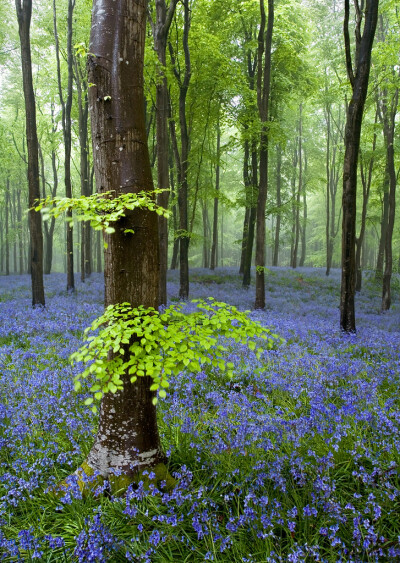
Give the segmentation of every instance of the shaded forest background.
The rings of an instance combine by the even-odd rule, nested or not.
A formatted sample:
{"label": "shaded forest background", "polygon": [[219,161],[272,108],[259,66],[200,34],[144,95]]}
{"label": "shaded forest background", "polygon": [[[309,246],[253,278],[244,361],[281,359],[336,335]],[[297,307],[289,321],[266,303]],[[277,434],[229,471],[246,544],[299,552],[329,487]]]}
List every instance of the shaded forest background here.
{"label": "shaded forest background", "polygon": [[[168,31],[160,45],[160,8],[165,2],[150,2],[145,71],[147,133],[155,185],[172,190],[162,203],[172,211],[163,238],[168,241],[168,268],[179,268],[179,239],[188,240],[190,267],[236,266],[243,274],[243,285],[250,285],[250,268],[254,261],[254,229],[258,188],[261,121],[257,106],[259,3],[251,0],[194,0],[177,5]],[[352,91],[347,77],[343,36],[343,3],[312,0],[293,0],[276,3],[272,45],[271,82],[268,123],[269,169],[266,211],[266,265],[326,267],[326,273],[340,264],[342,178],[346,108]],[[90,195],[95,190],[88,113],[88,84],[86,66],[90,25],[91,3],[86,0],[57,1],[34,5],[31,32],[34,92],[36,101],[39,148],[40,188],[42,197]],[[357,288],[361,289],[361,270],[374,269],[378,278],[383,274],[389,215],[396,205],[391,199],[388,146],[394,146],[393,172],[397,183],[400,169],[396,124],[399,78],[399,11],[394,1],[383,1],[380,6],[360,148],[358,178],[356,259],[358,272]],[[2,152],[0,167],[0,271],[4,274],[29,272],[28,220],[27,154],[18,30],[14,4],[5,2],[1,6],[0,55],[0,133]],[[103,267],[101,235],[82,223],[71,229],[62,219],[43,221],[45,273],[68,270],[67,258],[73,253],[73,265],[83,279]],[[157,153],[157,122],[162,107],[168,116],[168,186],[160,186],[160,157]],[[392,239],[393,269],[400,269],[400,239],[397,219]],[[350,13],[351,42],[354,48],[352,25],[356,25],[358,13]],[[160,84],[166,81],[167,95],[160,106]],[[185,184],[185,194],[178,198],[178,188]],[[68,289],[75,284],[69,273]]]}

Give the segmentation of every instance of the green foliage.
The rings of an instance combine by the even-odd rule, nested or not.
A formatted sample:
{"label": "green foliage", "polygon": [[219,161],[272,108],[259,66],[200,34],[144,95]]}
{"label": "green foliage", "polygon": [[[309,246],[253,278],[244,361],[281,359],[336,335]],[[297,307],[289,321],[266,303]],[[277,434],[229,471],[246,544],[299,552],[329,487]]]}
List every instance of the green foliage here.
{"label": "green foliage", "polygon": [[[48,197],[42,200],[34,207],[35,211],[41,211],[43,216],[43,220],[48,220],[51,216],[58,217],[63,213],[69,210],[75,210],[74,218],[79,221],[88,221],[93,229],[98,230],[103,230],[109,234],[115,231],[114,227],[111,224],[116,222],[126,215],[126,211],[145,208],[151,211],[155,211],[159,215],[168,216],[168,211],[157,205],[154,199],[154,195],[164,190],[155,190],[151,192],[127,193],[122,194],[117,197],[112,197],[111,191],[100,194],[95,194],[91,196],[83,196],[76,198],[58,197],[54,198]],[[128,229],[124,232],[133,232]],[[66,220],[72,221],[72,217]]]}
{"label": "green foliage", "polygon": [[[204,365],[211,365],[226,373],[229,378],[233,375],[233,363],[225,362],[224,355],[228,347],[217,340],[222,336],[228,340],[244,344],[259,357],[264,349],[256,346],[256,338],[264,339],[264,347],[270,349],[281,343],[282,339],[263,326],[249,318],[247,312],[240,312],[234,307],[210,298],[206,301],[195,299],[196,308],[193,312],[184,313],[180,304],[173,305],[161,312],[141,306],[133,309],[129,303],[110,305],[100,317],[85,331],[87,343],[71,356],[71,360],[90,364],[75,379],[75,388],[78,392],[82,388],[81,379],[94,375],[96,382],[90,389],[97,401],[108,391],[114,393],[123,388],[125,374],[129,374],[130,381],[134,383],[138,377],[150,376],[153,381],[150,390],[158,392],[158,397],[165,398],[169,383],[168,378],[186,369],[190,372],[199,372]],[[91,397],[84,402],[90,406],[95,399]],[[152,401],[156,404],[157,398]]]}

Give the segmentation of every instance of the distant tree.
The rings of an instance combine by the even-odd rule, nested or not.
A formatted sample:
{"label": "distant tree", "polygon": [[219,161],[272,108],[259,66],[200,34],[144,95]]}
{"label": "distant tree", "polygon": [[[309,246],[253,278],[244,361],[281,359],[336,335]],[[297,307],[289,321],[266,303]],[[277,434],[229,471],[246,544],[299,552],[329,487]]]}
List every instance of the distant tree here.
{"label": "distant tree", "polygon": [[[260,0],[261,23],[259,32],[258,43],[257,88],[257,96],[259,113],[261,124],[260,149],[259,186],[257,204],[256,227],[256,286],[255,309],[263,309],[265,305],[265,220],[266,204],[268,181],[268,146],[269,136],[268,132],[269,104],[271,73],[271,58],[272,38],[274,19],[274,0],[268,0],[268,15],[267,28],[265,31],[266,18],[264,0]],[[264,54],[264,64],[261,62]]]}
{"label": "distant tree", "polygon": [[32,209],[34,204],[40,197],[39,164],[38,153],[39,147],[37,134],[35,96],[33,88],[30,37],[30,29],[32,10],[32,0],[15,0],[19,31],[21,50],[22,71],[26,121],[26,135],[28,159],[29,213],[30,247],[30,269],[32,285],[32,303],[34,307],[40,305],[45,306],[45,301],[43,279],[43,239],[41,217],[40,213],[36,212]]}
{"label": "distant tree", "polygon": [[[343,210],[342,233],[342,272],[340,310],[340,323],[341,329],[347,332],[356,332],[354,298],[355,292],[356,270],[355,254],[356,220],[357,169],[363,114],[368,87],[371,62],[371,54],[377,22],[379,0],[367,0],[364,7],[364,0],[355,0],[356,23],[355,32],[355,64],[353,69],[349,30],[349,17],[350,13],[349,0],[345,0],[344,33],[347,72],[352,91],[352,96],[347,109],[345,133],[345,150],[343,174]],[[364,19],[364,27],[361,34],[361,27]]]}
{"label": "distant tree", "polygon": [[[159,65],[159,75],[156,86],[156,129],[157,141],[156,145],[157,155],[157,174],[158,188],[163,190],[158,196],[158,202],[164,209],[168,207],[169,196],[168,129],[168,85],[165,71],[166,63],[166,51],[169,31],[176,7],[177,0],[170,0],[168,6],[165,0],[155,0],[156,17],[154,23],[150,14],[154,43],[154,47],[157,54]],[[166,279],[168,252],[168,222],[166,217],[160,215],[159,220],[160,252],[160,304],[166,304],[167,300]]]}
{"label": "distant tree", "polygon": [[[71,148],[72,144],[71,115],[73,88],[73,54],[72,37],[73,13],[75,5],[75,0],[68,0],[67,25],[67,96],[64,100],[61,77],[60,51],[57,24],[56,2],[53,0],[53,13],[54,31],[57,65],[57,75],[59,98],[62,110],[62,123],[65,155],[64,158],[64,177],[66,197],[71,198],[72,194],[71,167]],[[73,291],[75,286],[74,277],[73,231],[72,220],[72,210],[68,210],[67,215],[68,221],[66,227],[66,251],[67,273],[67,291]]]}

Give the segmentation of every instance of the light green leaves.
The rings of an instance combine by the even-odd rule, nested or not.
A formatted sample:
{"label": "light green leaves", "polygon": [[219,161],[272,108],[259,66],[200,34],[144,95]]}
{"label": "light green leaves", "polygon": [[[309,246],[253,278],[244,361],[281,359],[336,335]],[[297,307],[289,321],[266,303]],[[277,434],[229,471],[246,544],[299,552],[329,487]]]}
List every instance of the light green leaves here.
{"label": "light green leaves", "polygon": [[[102,230],[108,234],[114,233],[115,229],[112,225],[125,216],[127,211],[131,211],[138,208],[145,209],[156,212],[159,215],[168,216],[169,212],[155,203],[155,195],[163,191],[158,189],[150,192],[143,191],[138,193],[124,193],[115,198],[113,192],[108,192],[75,198],[58,197],[54,198],[48,197],[37,202],[37,205],[32,209],[42,212],[43,220],[47,220],[54,215],[55,219],[70,209],[75,211],[74,218],[78,221],[88,221],[94,230]],[[126,228],[124,234],[133,234],[134,230],[130,228]]]}
{"label": "light green leaves", "polygon": [[[256,350],[255,338],[261,340],[256,352],[258,357],[264,348],[270,349],[280,344],[282,340],[268,329],[251,320],[246,312],[240,312],[234,307],[210,298],[206,301],[202,300],[195,300],[196,307],[193,312],[185,313],[182,309],[182,305],[172,305],[161,313],[152,308],[132,308],[128,302],[108,307],[102,316],[95,320],[90,328],[85,331],[86,344],[71,356],[72,361],[81,362],[86,366],[81,374],[75,379],[75,388],[78,392],[82,388],[80,379],[94,376],[97,382],[90,387],[95,398],[99,399],[107,392],[115,393],[123,388],[125,381],[135,382],[138,377],[148,376],[153,380],[149,390],[157,394],[159,398],[165,398],[169,383],[168,378],[184,370],[195,373],[209,365],[226,373],[227,377],[233,377],[234,363],[225,361],[228,346],[234,341],[245,345],[252,351]],[[89,405],[93,404],[93,399],[87,399],[85,404]],[[158,399],[154,397],[153,403],[156,404]]]}

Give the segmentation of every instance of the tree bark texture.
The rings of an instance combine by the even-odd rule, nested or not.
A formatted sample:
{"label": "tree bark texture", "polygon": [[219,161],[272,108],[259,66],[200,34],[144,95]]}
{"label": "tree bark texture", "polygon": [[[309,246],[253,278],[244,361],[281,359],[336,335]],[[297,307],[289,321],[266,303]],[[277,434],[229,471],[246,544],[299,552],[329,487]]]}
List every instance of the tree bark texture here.
{"label": "tree bark texture", "polygon": [[345,150],[343,174],[343,192],[342,205],[343,209],[342,232],[342,269],[340,311],[340,328],[346,332],[356,332],[354,299],[355,289],[355,249],[356,215],[357,169],[361,130],[363,113],[368,87],[371,59],[371,54],[378,16],[378,0],[367,0],[365,8],[365,19],[363,32],[361,38],[359,19],[356,28],[356,42],[355,73],[353,69],[351,58],[348,26],[349,22],[349,0],[345,0],[345,7],[344,30],[347,72],[352,88],[352,97],[348,106],[345,133]]}
{"label": "tree bark texture", "polygon": [[32,10],[32,0],[15,0],[20,39],[23,85],[25,103],[26,125],[26,132],[28,159],[29,213],[30,251],[30,268],[32,287],[32,306],[45,306],[45,301],[43,279],[43,240],[41,214],[31,209],[40,197],[39,163],[38,156],[38,142],[36,122],[36,111],[32,77],[32,71],[30,41],[30,26]]}
{"label": "tree bark texture", "polygon": [[[94,0],[89,61],[89,82],[95,84],[89,91],[89,105],[91,114],[94,163],[97,189],[101,192],[112,191],[116,197],[124,193],[136,193],[143,190],[152,192],[153,185],[146,133],[144,109],[143,72],[147,0]],[[105,476],[116,470],[131,475],[143,468],[159,463],[163,459],[157,427],[156,409],[153,405],[149,378],[140,377],[133,385],[126,374],[123,391],[105,394],[101,402],[99,429],[92,449],[88,457],[88,464]],[[105,236],[107,247],[104,252],[105,306],[129,301],[132,306],[158,307],[159,281],[159,244],[157,215],[147,210],[137,210],[127,213],[115,226],[115,233]],[[125,229],[132,229],[134,233],[126,233]]]}

